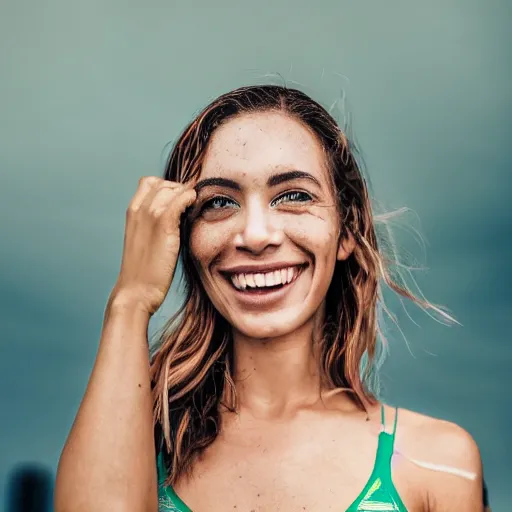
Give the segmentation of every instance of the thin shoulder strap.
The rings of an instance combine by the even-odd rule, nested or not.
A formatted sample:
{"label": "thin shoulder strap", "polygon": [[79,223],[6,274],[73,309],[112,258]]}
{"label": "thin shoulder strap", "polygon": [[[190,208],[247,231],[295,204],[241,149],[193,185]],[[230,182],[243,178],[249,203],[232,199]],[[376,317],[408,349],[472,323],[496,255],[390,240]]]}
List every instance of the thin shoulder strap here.
{"label": "thin shoulder strap", "polygon": [[398,411],[398,407],[395,407],[395,414],[393,430],[392,435],[394,440],[395,436],[397,427]]}
{"label": "thin shoulder strap", "polygon": [[386,430],[385,406],[381,402],[381,420],[382,424],[381,429],[381,433],[378,440],[378,446],[374,470],[374,474],[384,478],[389,479],[391,474],[391,460],[394,450],[394,439],[396,427],[396,410],[395,413],[395,425],[392,433]]}
{"label": "thin shoulder strap", "polygon": [[391,479],[391,463],[394,452],[395,437],[397,426],[398,409],[395,407],[395,415],[393,429],[392,433],[386,430],[386,426],[385,409],[384,404],[381,404],[381,418],[382,424],[381,433],[379,436],[378,447],[375,466],[374,473],[380,475],[382,478]]}
{"label": "thin shoulder strap", "polygon": [[[382,405],[381,403],[381,417],[382,431],[386,431],[385,410],[383,403]],[[398,407],[394,407],[395,411],[393,429],[392,434],[391,434],[393,438],[394,439],[396,432],[397,427],[398,411]]]}

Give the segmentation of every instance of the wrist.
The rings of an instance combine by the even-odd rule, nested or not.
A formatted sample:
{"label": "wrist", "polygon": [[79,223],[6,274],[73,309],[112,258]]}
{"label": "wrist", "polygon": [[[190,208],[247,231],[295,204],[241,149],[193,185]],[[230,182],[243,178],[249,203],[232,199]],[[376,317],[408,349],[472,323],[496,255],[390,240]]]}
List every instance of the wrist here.
{"label": "wrist", "polygon": [[136,296],[132,293],[121,291],[117,291],[114,289],[109,298],[106,308],[106,315],[109,315],[113,313],[118,314],[122,314],[132,316],[136,316],[140,318],[147,318],[148,322],[152,315],[149,311],[144,303]]}

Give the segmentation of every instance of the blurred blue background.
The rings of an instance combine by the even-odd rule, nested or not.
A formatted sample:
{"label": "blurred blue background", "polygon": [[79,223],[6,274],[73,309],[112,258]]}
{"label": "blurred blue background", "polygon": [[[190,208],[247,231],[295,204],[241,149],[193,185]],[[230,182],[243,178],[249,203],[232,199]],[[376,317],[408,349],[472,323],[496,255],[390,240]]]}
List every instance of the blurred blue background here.
{"label": "blurred blue background", "polygon": [[[509,370],[512,362],[509,321],[512,310],[509,261],[512,255],[510,193],[512,88],[511,1],[435,0],[428,2],[285,1],[281,0],[194,2],[94,0],[79,2],[72,0],[2,0],[0,16],[0,264],[0,504],[7,503],[8,483],[17,465],[31,461],[55,475],[58,458],[85,389],[97,349],[105,304],[118,272],[121,259],[125,211],[142,175],[162,175],[165,147],[207,102],[225,91],[251,83],[280,82],[275,73],[329,107],[341,122],[349,123],[362,150],[376,199],[388,208],[407,206],[416,213],[407,221],[421,230],[427,242],[426,254],[400,229],[397,238],[429,268],[416,278],[427,298],[448,306],[464,327],[444,327],[409,307],[418,328],[398,304],[392,303],[406,337],[391,329],[390,354],[382,374],[386,399],[391,403],[457,422],[471,432],[481,448],[493,511],[510,511],[512,454]],[[151,322],[154,331],[176,307],[180,295],[174,286],[166,302]]]}

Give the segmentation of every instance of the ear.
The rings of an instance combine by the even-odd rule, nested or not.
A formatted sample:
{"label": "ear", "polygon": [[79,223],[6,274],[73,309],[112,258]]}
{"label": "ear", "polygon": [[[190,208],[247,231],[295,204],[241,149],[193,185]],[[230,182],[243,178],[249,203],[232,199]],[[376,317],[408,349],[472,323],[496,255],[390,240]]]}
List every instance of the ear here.
{"label": "ear", "polygon": [[344,231],[346,232],[340,235],[338,246],[337,256],[337,260],[345,260],[348,258],[355,248],[356,244],[355,240],[352,234],[349,230]]}

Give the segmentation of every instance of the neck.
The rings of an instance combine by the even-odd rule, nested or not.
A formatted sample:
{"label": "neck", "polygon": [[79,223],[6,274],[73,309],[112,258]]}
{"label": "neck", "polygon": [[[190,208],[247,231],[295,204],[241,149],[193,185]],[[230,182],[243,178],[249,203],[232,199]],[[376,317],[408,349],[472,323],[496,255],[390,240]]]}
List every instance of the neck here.
{"label": "neck", "polygon": [[253,416],[261,419],[282,418],[292,415],[302,408],[310,406],[319,401],[322,390],[322,382],[319,370],[318,338],[321,333],[317,322],[312,321],[305,324],[297,330],[282,336],[264,339],[255,339],[238,332],[233,332],[234,350],[234,379],[240,410],[249,411]]}

